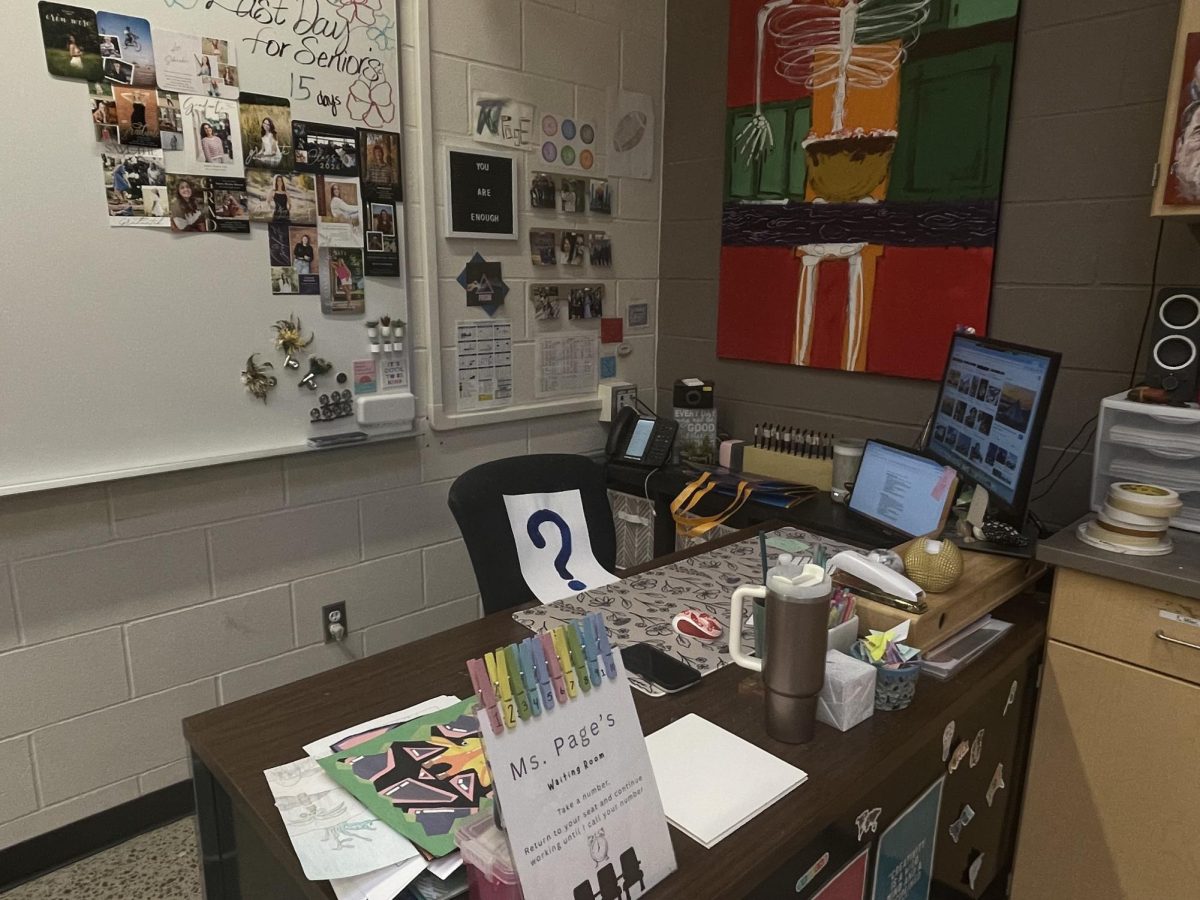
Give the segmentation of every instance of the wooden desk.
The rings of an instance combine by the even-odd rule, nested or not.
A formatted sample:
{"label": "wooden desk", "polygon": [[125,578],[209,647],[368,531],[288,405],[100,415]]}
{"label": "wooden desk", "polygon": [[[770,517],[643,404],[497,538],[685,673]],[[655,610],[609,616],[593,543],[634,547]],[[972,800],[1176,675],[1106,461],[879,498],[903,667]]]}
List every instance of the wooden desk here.
{"label": "wooden desk", "polygon": [[[635,695],[643,730],[648,734],[693,711],[807,771],[810,780],[709,851],[672,829],[679,870],[649,894],[656,900],[751,897],[806,897],[881,834],[896,815],[943,773],[942,734],[948,720],[957,722],[957,740],[987,730],[983,761],[973,769],[965,762],[947,779],[938,828],[934,897],[1001,896],[1011,860],[1045,624],[1045,602],[1029,595],[1009,602],[998,615],[1016,624],[994,648],[948,683],[922,677],[914,704],[901,712],[880,712],[845,735],[819,723],[816,740],[800,747],[775,742],[765,734],[759,677],[732,665],[706,677],[693,689],[660,700]],[[464,660],[528,634],[505,612],[185,720],[183,729],[192,753],[206,898],[210,900],[327,900],[334,897],[329,885],[305,880],[261,771],[300,758],[303,744],[313,738],[446,692],[466,697],[471,691]],[[978,813],[959,843],[953,843],[945,832],[968,801]],[[969,893],[963,876],[973,847],[986,853],[976,892]],[[1007,786],[990,809],[982,799],[997,762],[1003,762]],[[825,852],[831,855],[820,877],[797,895],[794,884]],[[857,836],[856,816],[879,806],[878,832]],[[713,790],[736,790],[736,774],[712,772]],[[1004,710],[1013,681],[1019,685],[1012,708]],[[699,551],[688,551],[658,562],[673,562]]]}

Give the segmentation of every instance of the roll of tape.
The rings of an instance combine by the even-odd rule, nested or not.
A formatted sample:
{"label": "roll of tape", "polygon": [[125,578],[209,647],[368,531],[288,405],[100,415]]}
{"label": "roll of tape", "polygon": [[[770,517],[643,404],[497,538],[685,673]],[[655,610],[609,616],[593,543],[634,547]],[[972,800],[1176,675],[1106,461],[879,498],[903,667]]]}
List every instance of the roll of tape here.
{"label": "roll of tape", "polygon": [[1140,537],[1124,534],[1107,528],[1097,521],[1092,521],[1088,526],[1088,532],[1094,539],[1123,547],[1132,547],[1148,549],[1153,549],[1166,544],[1163,536]]}
{"label": "roll of tape", "polygon": [[1118,509],[1138,515],[1169,518],[1182,510],[1182,501],[1175,491],[1155,485],[1117,482],[1110,486],[1108,496],[1108,503]]}
{"label": "roll of tape", "polygon": [[1102,518],[1115,524],[1138,528],[1156,529],[1168,527],[1169,522],[1167,518],[1159,515],[1149,516],[1132,513],[1125,511],[1106,503],[1099,514]]}

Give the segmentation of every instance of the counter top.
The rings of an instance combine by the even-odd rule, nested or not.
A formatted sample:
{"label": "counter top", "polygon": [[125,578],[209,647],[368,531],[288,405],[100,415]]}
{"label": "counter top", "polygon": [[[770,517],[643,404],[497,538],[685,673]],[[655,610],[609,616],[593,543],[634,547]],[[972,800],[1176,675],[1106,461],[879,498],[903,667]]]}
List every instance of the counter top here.
{"label": "counter top", "polygon": [[1195,599],[1200,599],[1200,534],[1174,529],[1168,533],[1175,547],[1172,553],[1164,556],[1150,557],[1111,553],[1090,546],[1077,539],[1076,530],[1079,524],[1093,517],[1089,514],[1038,545],[1036,557],[1049,564],[1073,569]]}

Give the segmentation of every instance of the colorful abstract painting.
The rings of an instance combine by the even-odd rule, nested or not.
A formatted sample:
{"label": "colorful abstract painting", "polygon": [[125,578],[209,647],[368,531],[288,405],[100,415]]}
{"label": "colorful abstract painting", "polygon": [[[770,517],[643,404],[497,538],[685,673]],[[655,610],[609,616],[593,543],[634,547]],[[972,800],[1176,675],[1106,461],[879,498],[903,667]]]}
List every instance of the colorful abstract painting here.
{"label": "colorful abstract painting", "polygon": [[332,778],[348,790],[376,816],[433,857],[443,856],[455,850],[454,832],[460,822],[480,810],[491,808],[492,780],[484,754],[472,698],[435,713],[404,724],[319,761]]}
{"label": "colorful abstract painting", "polygon": [[941,376],[952,334],[959,325],[986,332],[1019,0],[731,0],[718,349],[719,357],[930,379]]}

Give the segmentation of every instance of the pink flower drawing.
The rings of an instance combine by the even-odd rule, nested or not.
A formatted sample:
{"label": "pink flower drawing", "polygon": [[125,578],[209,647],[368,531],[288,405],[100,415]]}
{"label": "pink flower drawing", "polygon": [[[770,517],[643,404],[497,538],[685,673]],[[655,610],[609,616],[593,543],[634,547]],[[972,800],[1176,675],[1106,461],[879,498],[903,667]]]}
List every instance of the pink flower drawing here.
{"label": "pink flower drawing", "polygon": [[394,121],[396,112],[393,85],[383,78],[370,83],[361,77],[350,86],[345,104],[350,117],[370,127],[378,128]]}
{"label": "pink flower drawing", "polygon": [[345,19],[352,28],[358,25],[370,26],[375,24],[377,14],[382,12],[382,0],[340,0],[340,5],[338,9],[338,15]]}

